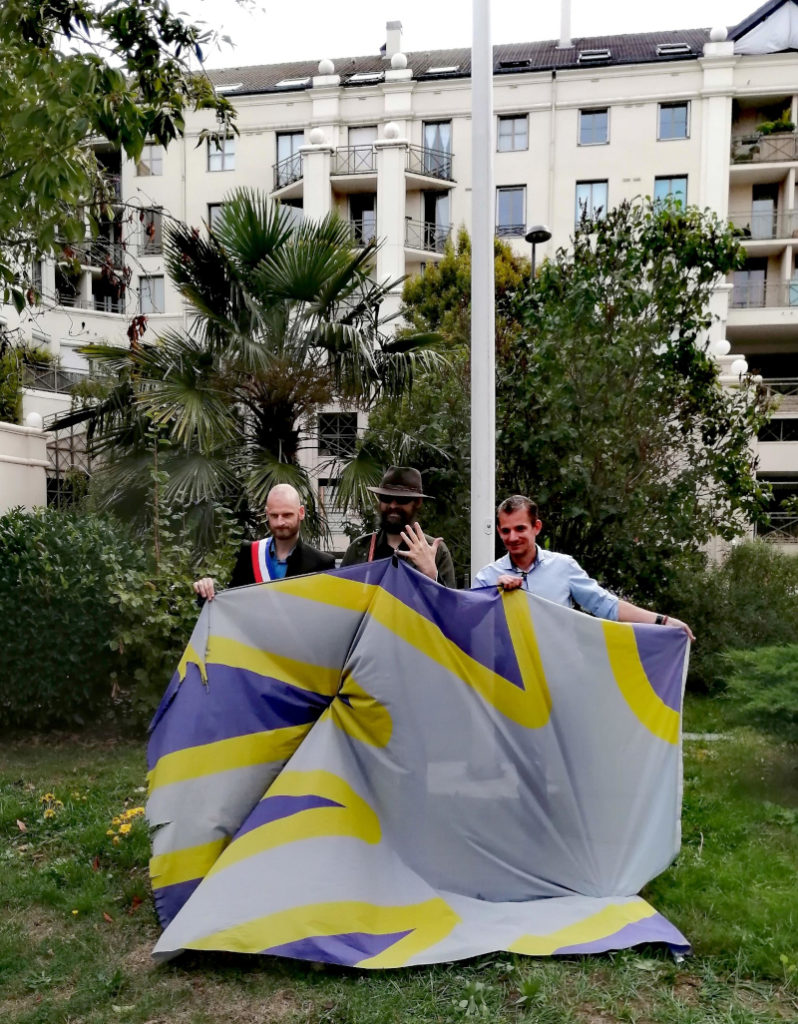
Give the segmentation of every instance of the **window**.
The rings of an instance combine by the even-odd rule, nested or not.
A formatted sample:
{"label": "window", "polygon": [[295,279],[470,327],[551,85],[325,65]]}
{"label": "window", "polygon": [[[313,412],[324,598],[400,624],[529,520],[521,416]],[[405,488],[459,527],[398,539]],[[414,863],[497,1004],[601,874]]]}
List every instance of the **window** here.
{"label": "window", "polygon": [[576,183],[576,205],[575,218],[577,225],[583,217],[590,219],[596,219],[606,214],[608,198],[608,181],[585,181]]}
{"label": "window", "polygon": [[213,231],[216,227],[224,207],[224,203],[209,203],[207,207],[207,223],[209,231]]}
{"label": "window", "polygon": [[498,117],[497,151],[502,152],[528,150],[528,117],[524,116],[502,116]]}
{"label": "window", "polygon": [[158,209],[143,209],[140,215],[142,237],[140,251],[142,255],[160,254],[162,250],[162,212]]}
{"label": "window", "polygon": [[578,144],[581,146],[607,144],[609,141],[608,108],[590,110],[579,110],[579,133]]}
{"label": "window", "polygon": [[423,127],[423,167],[424,173],[447,179],[451,179],[451,120],[436,122],[424,122]]}
{"label": "window", "polygon": [[216,140],[208,139],[208,171],[213,172],[230,171],[235,169],[235,136],[226,136],[225,138]]}
{"label": "window", "polygon": [[665,140],[684,139],[688,138],[688,125],[689,105],[686,101],[682,103],[665,103],[659,105],[659,127],[658,140]]}
{"label": "window", "polygon": [[163,158],[164,150],[162,145],[151,143],[146,143],[136,164],[136,174],[139,176],[157,176],[163,174]]}
{"label": "window", "polygon": [[319,478],[318,483],[318,496],[319,504],[324,512],[330,532],[334,534],[341,534],[345,532],[347,518],[340,506],[338,492],[340,480],[335,478]]}
{"label": "window", "polygon": [[156,276],[143,276],[139,278],[140,296],[140,312],[144,314],[159,313],[164,313],[164,278],[161,274]]}
{"label": "window", "polygon": [[766,284],[767,258],[752,258],[747,260],[743,269],[734,272],[733,276],[732,307],[764,307],[766,303]]}
{"label": "window", "polygon": [[525,211],[525,186],[514,186],[512,187],[502,187],[497,189],[496,228],[496,234],[501,236],[524,235],[526,230]]}
{"label": "window", "polygon": [[451,197],[449,192],[431,192],[427,191],[422,194],[423,198],[424,217],[423,228],[423,249],[430,251],[443,252],[451,227]]}
{"label": "window", "polygon": [[375,156],[373,145],[377,140],[378,134],[377,126],[368,126],[350,127],[348,131],[348,148],[346,154],[346,162],[344,167],[336,167],[336,172],[345,173],[363,173],[372,172],[376,169]]}
{"label": "window", "polygon": [[775,183],[765,183],[752,185],[752,202],[750,224],[752,239],[770,239],[776,237],[778,232],[777,219],[777,212],[779,192],[779,185]]}
{"label": "window", "polygon": [[357,436],[357,413],[351,412],[329,412],[318,414],[318,454],[336,457],[348,457],[354,455]]}
{"label": "window", "polygon": [[663,177],[655,177],[654,190],[654,201],[662,202],[669,198],[680,203],[684,206],[687,201],[687,176]]}
{"label": "window", "polygon": [[376,239],[376,207],[377,197],[376,193],[357,193],[351,195],[349,200],[350,210],[350,220],[352,225],[353,237],[354,242],[359,245],[365,245]]}
{"label": "window", "polygon": [[302,176],[300,148],[304,145],[304,131],[277,133],[276,142],[275,188],[281,188],[297,180]]}

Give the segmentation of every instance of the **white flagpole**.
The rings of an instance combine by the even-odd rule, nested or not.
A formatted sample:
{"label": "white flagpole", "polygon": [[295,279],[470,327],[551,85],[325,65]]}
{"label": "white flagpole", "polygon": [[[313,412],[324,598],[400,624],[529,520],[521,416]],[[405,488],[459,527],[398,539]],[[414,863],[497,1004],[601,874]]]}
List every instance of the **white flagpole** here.
{"label": "white flagpole", "polygon": [[493,58],[490,19],[490,0],[473,0],[473,28],[471,77],[472,99],[472,220],[471,325],[471,578],[494,557],[495,463],[495,290],[494,265],[495,201],[493,167],[494,137],[493,114]]}

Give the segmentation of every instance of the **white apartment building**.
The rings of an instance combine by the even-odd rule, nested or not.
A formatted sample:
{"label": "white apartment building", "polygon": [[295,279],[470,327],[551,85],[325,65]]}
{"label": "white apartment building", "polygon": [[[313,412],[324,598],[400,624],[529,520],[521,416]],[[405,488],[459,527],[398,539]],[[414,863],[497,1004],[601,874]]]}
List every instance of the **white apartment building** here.
{"label": "white apartment building", "polygon": [[[537,259],[568,241],[581,207],[605,209],[628,197],[677,194],[689,203],[711,208],[738,228],[747,252],[746,267],[717,291],[713,306],[720,319],[712,334],[732,343],[725,365],[740,356],[783,398],[775,419],[758,443],[759,470],[782,494],[798,493],[798,138],[798,2],[771,0],[735,27],[582,38],[521,42],[494,46],[496,231],[524,253],[527,225],[543,223],[552,231],[551,242],[538,246]],[[100,339],[125,343],[130,318],[143,313],[153,334],[166,326],[185,326],[186,312],[165,273],[161,250],[162,210],[199,227],[210,224],[232,188],[252,186],[316,219],[334,209],[351,222],[354,238],[381,238],[377,271],[380,280],[401,278],[440,258],[446,238],[462,223],[469,228],[471,196],[471,134],[470,49],[403,53],[400,22],[388,22],[385,53],[332,59],[317,53],[304,62],[210,71],[213,82],[236,105],[240,133],[219,149],[196,143],[201,130],[213,127],[208,113],[191,116],[185,138],[166,150],[149,145],[137,164],[102,154],[119,183],[120,216],[105,238],[86,247],[80,274],[68,276],[48,263],[40,267],[42,303],[19,324],[13,311],[4,310],[6,323],[47,345],[67,371],[86,365],[76,348]],[[356,426],[352,413],[322,413],[319,459],[352,443]],[[29,390],[24,408],[46,415],[66,399],[42,390]]]}

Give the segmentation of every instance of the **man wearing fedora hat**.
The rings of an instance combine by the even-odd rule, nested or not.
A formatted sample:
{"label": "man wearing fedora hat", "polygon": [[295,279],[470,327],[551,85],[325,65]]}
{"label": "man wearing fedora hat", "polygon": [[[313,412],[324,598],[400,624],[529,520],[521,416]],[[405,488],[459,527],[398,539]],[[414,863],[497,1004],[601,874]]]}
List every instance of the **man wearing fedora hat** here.
{"label": "man wearing fedora hat", "polygon": [[442,539],[426,536],[415,518],[426,496],[422,491],[422,480],[420,472],[416,468],[392,466],[387,470],[378,486],[367,488],[378,497],[380,513],[380,530],[361,536],[350,544],[341,562],[342,567],[391,557],[395,554],[405,559],[430,578],[450,588],[455,588],[455,573],[451,555]]}

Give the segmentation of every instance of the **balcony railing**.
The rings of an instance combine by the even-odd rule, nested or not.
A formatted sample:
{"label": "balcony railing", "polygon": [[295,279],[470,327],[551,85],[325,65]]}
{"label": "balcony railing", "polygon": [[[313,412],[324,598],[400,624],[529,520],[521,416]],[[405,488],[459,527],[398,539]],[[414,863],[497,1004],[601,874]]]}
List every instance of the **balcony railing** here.
{"label": "balcony railing", "polygon": [[749,209],[744,211],[733,212],[729,214],[729,224],[736,229],[742,239],[752,241],[774,239],[785,239],[798,237],[798,210],[783,211],[775,210],[762,211]]}
{"label": "balcony railing", "polygon": [[125,313],[125,303],[123,298],[116,298],[109,296],[102,296],[94,295],[93,300],[92,307],[95,311],[113,313]]}
{"label": "balcony railing", "polygon": [[442,253],[451,234],[451,225],[411,220],[406,220],[405,245],[410,248],[431,252]]}
{"label": "balcony railing", "polygon": [[303,175],[302,160],[301,154],[297,153],[285,158],[274,165],[274,190],[279,189],[287,186],[301,179]]}
{"label": "balcony railing", "polygon": [[731,142],[731,160],[734,164],[749,162],[775,162],[794,161],[798,160],[798,134],[792,132],[763,135],[756,133],[744,135],[733,136]]}
{"label": "balcony railing", "polygon": [[125,249],[124,245],[119,242],[113,242],[103,239],[94,239],[85,242],[63,245],[63,251],[66,258],[78,260],[82,266],[99,267],[109,262],[115,267],[123,266]]}
{"label": "balcony railing", "polygon": [[406,170],[409,172],[448,181],[453,181],[452,168],[452,154],[446,151],[412,145],[408,146]]}
{"label": "balcony railing", "polygon": [[731,307],[736,308],[765,308],[798,307],[798,280],[786,282],[753,282],[746,285],[734,285],[731,297]]}
{"label": "balcony railing", "polygon": [[525,224],[522,223],[518,224],[496,224],[495,233],[497,237],[523,237],[526,233],[527,229]]}
{"label": "balcony railing", "polygon": [[756,532],[758,537],[770,543],[783,544],[798,544],[798,517],[794,513],[782,512],[774,512],[769,515],[767,524],[758,526]]}
{"label": "balcony railing", "polygon": [[376,172],[376,161],[373,146],[369,144],[350,147],[341,147],[336,150],[333,156],[331,173],[335,175],[371,174]]}
{"label": "balcony railing", "polygon": [[352,241],[355,245],[364,246],[376,240],[376,216],[351,219],[348,222]]}
{"label": "balcony railing", "polygon": [[28,365],[24,367],[23,384],[26,388],[62,393],[67,393],[77,384],[87,379],[87,371],[75,370],[64,370],[48,365]]}

